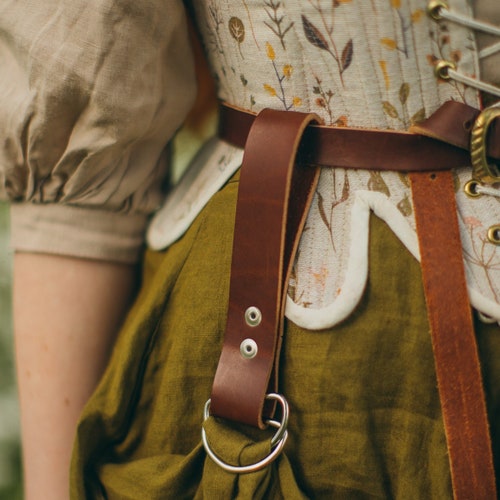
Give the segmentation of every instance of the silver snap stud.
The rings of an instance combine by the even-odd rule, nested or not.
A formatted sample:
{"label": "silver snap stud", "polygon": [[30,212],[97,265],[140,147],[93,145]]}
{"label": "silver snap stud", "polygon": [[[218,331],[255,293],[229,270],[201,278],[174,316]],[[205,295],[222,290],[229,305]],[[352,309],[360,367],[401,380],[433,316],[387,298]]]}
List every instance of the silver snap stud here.
{"label": "silver snap stud", "polygon": [[256,307],[254,306],[250,306],[245,312],[245,320],[248,326],[254,327],[259,325],[261,322],[262,318],[262,314],[260,310]]}
{"label": "silver snap stud", "polygon": [[251,359],[253,358],[257,355],[258,349],[257,343],[252,339],[248,338],[244,340],[243,340],[241,344],[240,345],[240,352],[242,356],[246,359]]}

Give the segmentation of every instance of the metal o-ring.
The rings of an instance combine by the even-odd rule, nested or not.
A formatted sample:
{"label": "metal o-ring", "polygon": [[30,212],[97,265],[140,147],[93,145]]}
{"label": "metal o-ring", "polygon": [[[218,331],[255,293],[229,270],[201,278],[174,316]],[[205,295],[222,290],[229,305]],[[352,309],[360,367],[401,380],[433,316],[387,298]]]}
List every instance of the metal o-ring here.
{"label": "metal o-ring", "polygon": [[[272,463],[279,455],[283,449],[288,437],[288,433],[286,429],[288,424],[289,412],[288,404],[285,398],[279,394],[271,393],[266,396],[266,399],[275,400],[281,403],[282,407],[282,419],[281,423],[270,419],[266,421],[266,424],[278,429],[271,441],[272,452],[256,463],[245,466],[235,466],[228,464],[216,455],[209,445],[205,430],[202,426],[202,442],[207,454],[215,463],[228,472],[239,474],[251,473],[262,469]],[[211,415],[209,410],[211,399],[206,402],[204,409],[204,421]]]}
{"label": "metal o-ring", "polygon": [[[281,422],[281,426],[273,437],[271,441],[271,445],[274,446],[280,440],[284,437],[288,425],[289,415],[289,406],[287,400],[281,394],[275,393],[270,393],[266,395],[266,399],[278,401],[281,405],[282,409]],[[275,427],[277,422],[269,419],[266,423]]]}
{"label": "metal o-ring", "polygon": [[253,464],[246,466],[233,466],[226,463],[217,456],[210,447],[207,439],[205,430],[202,427],[202,440],[205,450],[210,458],[225,471],[236,474],[245,474],[255,472],[264,468],[274,461],[278,457],[282,450],[288,437],[287,431],[285,431],[283,438],[272,451],[272,452],[263,459]]}

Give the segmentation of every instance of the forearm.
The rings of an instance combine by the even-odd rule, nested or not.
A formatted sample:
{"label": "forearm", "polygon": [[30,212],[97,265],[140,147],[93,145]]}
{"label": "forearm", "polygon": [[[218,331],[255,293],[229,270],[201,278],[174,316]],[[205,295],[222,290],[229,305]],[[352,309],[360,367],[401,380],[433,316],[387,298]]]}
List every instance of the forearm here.
{"label": "forearm", "polygon": [[134,292],[136,276],[135,267],[127,265],[42,254],[16,253],[14,260],[14,323],[21,411],[27,499],[44,498],[65,499],[66,491],[54,492],[55,485],[67,484],[68,467],[75,426],[81,410],[104,370],[116,334],[130,304]]}

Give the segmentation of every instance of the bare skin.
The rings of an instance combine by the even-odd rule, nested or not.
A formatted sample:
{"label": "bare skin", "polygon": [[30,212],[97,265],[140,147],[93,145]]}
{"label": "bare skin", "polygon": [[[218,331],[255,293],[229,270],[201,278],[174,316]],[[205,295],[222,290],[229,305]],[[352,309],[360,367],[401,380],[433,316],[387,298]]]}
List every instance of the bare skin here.
{"label": "bare skin", "polygon": [[14,323],[18,382],[21,412],[22,443],[26,500],[67,500],[69,496],[69,465],[77,421],[83,407],[96,385],[106,365],[117,332],[133,297],[137,273],[133,266],[43,254],[17,253],[14,258]]}

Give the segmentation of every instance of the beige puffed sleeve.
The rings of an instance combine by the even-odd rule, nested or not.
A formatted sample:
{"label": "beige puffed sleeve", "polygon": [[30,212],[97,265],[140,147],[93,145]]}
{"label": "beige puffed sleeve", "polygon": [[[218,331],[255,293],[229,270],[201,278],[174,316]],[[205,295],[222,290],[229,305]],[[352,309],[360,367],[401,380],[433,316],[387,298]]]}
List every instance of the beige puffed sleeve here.
{"label": "beige puffed sleeve", "polygon": [[11,241],[15,250],[51,253],[132,263],[138,257],[148,216],[160,204],[167,167],[165,151],[167,143],[182,122],[195,95],[194,71],[182,0],[73,0],[67,3],[56,0],[3,0],[0,4],[0,199],[11,200]]}

